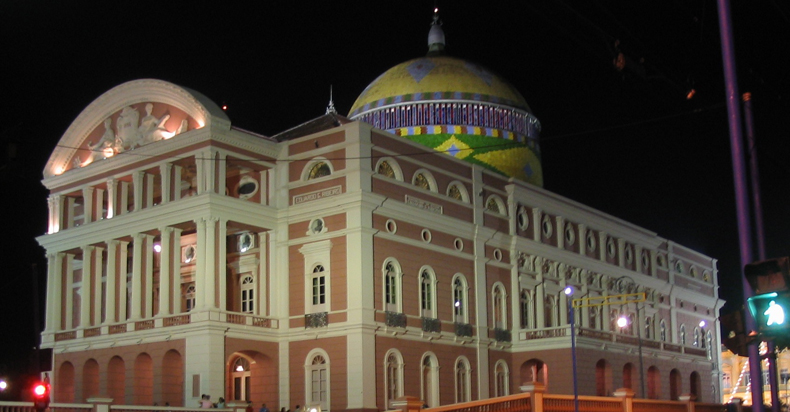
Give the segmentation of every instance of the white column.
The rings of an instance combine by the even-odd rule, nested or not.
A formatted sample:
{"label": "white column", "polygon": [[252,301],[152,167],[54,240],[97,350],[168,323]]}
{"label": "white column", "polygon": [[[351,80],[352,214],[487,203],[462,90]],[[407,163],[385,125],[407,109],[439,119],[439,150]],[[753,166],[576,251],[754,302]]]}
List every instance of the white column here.
{"label": "white column", "polygon": [[65,322],[67,331],[74,328],[73,315],[73,285],[74,281],[73,264],[73,260],[74,256],[71,254],[66,254],[65,270],[66,272],[65,295],[66,299],[65,305],[66,317]]}
{"label": "white column", "polygon": [[75,199],[72,197],[66,197],[65,202],[65,213],[66,211],[65,219],[67,228],[74,228],[74,209]]}
{"label": "white column", "polygon": [[532,212],[533,212],[532,220],[533,224],[532,226],[533,234],[533,238],[536,242],[540,242],[541,238],[542,222],[542,210],[538,208],[534,208]]}
{"label": "white column", "polygon": [[542,273],[539,280],[541,282],[536,286],[534,299],[535,299],[535,329],[541,329],[546,327],[545,322],[545,297],[544,286],[542,282],[543,278]]}
{"label": "white column", "polygon": [[[204,300],[204,307],[209,308],[216,308],[216,279],[217,273],[216,266],[216,249],[217,237],[216,223],[218,219],[213,217],[206,219],[205,244],[204,252],[205,272],[204,282],[201,286],[203,290]],[[196,292],[201,295],[200,289]]]}
{"label": "white column", "polygon": [[55,215],[56,207],[56,200],[54,195],[50,195],[48,198],[48,225],[47,234],[51,234],[56,232],[57,230],[55,229],[56,225]]}
{"label": "white column", "polygon": [[124,214],[128,213],[128,209],[129,209],[128,205],[129,183],[130,182],[122,181],[120,183],[120,202],[118,206],[116,211],[116,215],[119,214]]}
{"label": "white column", "polygon": [[171,314],[170,307],[170,289],[172,285],[171,270],[173,264],[171,255],[173,250],[172,236],[173,228],[169,227],[164,227],[160,229],[161,237],[160,243],[161,247],[160,256],[159,281],[159,316],[167,316]]}
{"label": "white column", "polygon": [[92,325],[96,326],[101,324],[102,306],[102,287],[105,285],[103,281],[103,255],[104,249],[100,247],[94,247],[94,263],[93,267],[95,273],[93,285],[93,309],[94,307]]}
{"label": "white column", "polygon": [[150,209],[153,205],[154,201],[153,197],[154,193],[154,189],[155,175],[151,174],[146,174],[145,177],[144,189],[145,195],[145,207]]}
{"label": "white column", "polygon": [[175,165],[173,168],[173,178],[172,176],[173,184],[173,195],[172,200],[179,200],[181,197],[181,185],[182,167]]}
{"label": "white column", "polygon": [[556,219],[556,231],[557,247],[563,250],[565,241],[564,228],[565,223],[563,217],[558,216],[554,219]]}
{"label": "white column", "polygon": [[55,207],[56,209],[54,213],[54,232],[57,232],[63,228],[64,221],[64,217],[65,197],[60,195],[55,195]]}
{"label": "white column", "polygon": [[587,239],[587,229],[585,224],[578,224],[578,233],[579,255],[586,255]]}
{"label": "white column", "polygon": [[173,237],[172,241],[173,245],[173,253],[171,254],[172,292],[172,313],[176,314],[181,312],[181,302],[180,298],[181,294],[181,235],[182,230],[177,228],[171,228]]}
{"label": "white column", "polygon": [[625,247],[625,240],[621,238],[617,240],[617,254],[618,266],[623,267],[625,266],[625,259],[624,255]]}
{"label": "white column", "polygon": [[207,164],[207,157],[211,152],[203,151],[197,154],[195,159],[196,167],[196,194],[199,195],[205,192],[207,170],[206,172]]}
{"label": "white column", "polygon": [[105,189],[95,189],[96,209],[94,213],[94,220],[101,220],[105,218],[104,202],[105,196]]}
{"label": "white column", "polygon": [[142,293],[143,247],[145,235],[138,233],[133,236],[133,255],[132,274],[131,313],[129,314],[129,319],[135,320],[140,319],[142,302]]}
{"label": "white column", "polygon": [[106,279],[105,312],[105,318],[103,323],[116,323],[116,281],[118,264],[117,253],[119,242],[116,240],[111,240],[107,242]]}
{"label": "white column", "polygon": [[215,182],[216,188],[216,192],[221,195],[225,195],[226,185],[226,174],[227,166],[226,155],[223,153],[215,152],[214,170],[216,170],[217,181]]}
{"label": "white column", "polygon": [[171,198],[172,182],[172,164],[168,163],[160,165],[161,187],[161,203],[164,204],[169,202]]}
{"label": "white column", "polygon": [[92,187],[87,187],[82,189],[83,203],[83,224],[89,223],[93,221],[93,216],[94,206],[95,200],[93,196],[94,190]]}
{"label": "white column", "polygon": [[195,295],[195,307],[198,308],[206,307],[204,290],[206,281],[206,226],[207,223],[205,218],[201,218],[196,221],[196,256],[197,260],[195,270],[195,286],[196,290]]}
{"label": "white column", "polygon": [[143,206],[143,191],[145,172],[143,171],[137,171],[132,174],[133,180],[133,197],[134,211],[140,211]]}
{"label": "white column", "polygon": [[128,259],[128,242],[124,241],[119,241],[119,249],[118,266],[119,270],[118,277],[118,303],[117,310],[119,322],[125,322],[129,317],[129,313],[127,313],[128,288],[128,284],[127,280],[128,276],[128,267],[127,263]]}
{"label": "white column", "polygon": [[62,254],[54,253],[49,253],[47,257],[48,262],[47,281],[46,316],[46,323],[45,330],[48,332],[55,332],[61,329],[60,316],[62,304],[62,298],[61,294],[62,284]]}
{"label": "white column", "polygon": [[[227,267],[227,220],[221,219],[217,222],[219,223],[217,240],[218,244],[216,245],[218,262],[217,269],[218,284],[219,288],[218,294],[219,302],[219,308],[223,310],[228,309],[226,305],[226,299],[227,281],[226,277]],[[222,166],[220,169],[225,170]]]}
{"label": "white column", "polygon": [[143,269],[144,279],[144,293],[143,304],[144,302],[142,318],[147,319],[153,317],[153,301],[154,297],[153,272],[153,257],[154,253],[153,246],[153,241],[154,237],[150,235],[144,235],[143,253],[144,265]]}
{"label": "white column", "polygon": [[91,326],[90,320],[91,302],[91,292],[93,288],[94,275],[93,272],[93,255],[94,247],[90,246],[82,246],[82,279],[80,293],[80,328],[86,328]]}
{"label": "white column", "polygon": [[111,178],[106,181],[107,189],[107,218],[109,219],[114,217],[116,213],[117,203],[117,181]]}
{"label": "white column", "polygon": [[260,172],[260,180],[259,184],[260,198],[260,203],[263,205],[268,205],[268,200],[269,192],[267,182],[267,177],[269,172],[266,170]]}
{"label": "white column", "polygon": [[266,233],[258,233],[258,258],[259,262],[258,275],[255,281],[256,283],[256,289],[255,291],[257,298],[256,306],[254,314],[261,316],[266,316],[267,312],[266,308],[267,302],[268,261],[267,246],[268,246]]}
{"label": "white column", "polygon": [[603,231],[599,232],[599,259],[602,261],[606,261],[607,251],[607,233]]}

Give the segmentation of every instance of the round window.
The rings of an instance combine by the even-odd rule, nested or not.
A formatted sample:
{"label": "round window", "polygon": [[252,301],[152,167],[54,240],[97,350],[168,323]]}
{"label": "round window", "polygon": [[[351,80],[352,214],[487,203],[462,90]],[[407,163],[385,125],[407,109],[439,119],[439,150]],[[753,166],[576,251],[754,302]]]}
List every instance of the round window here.
{"label": "round window", "polygon": [[427,243],[431,242],[432,236],[430,230],[426,229],[423,229],[421,233],[422,240]]}
{"label": "round window", "polygon": [[518,226],[520,230],[526,230],[529,226],[529,217],[526,208],[522,206],[522,207],[519,208],[517,215],[517,220]]}
{"label": "round window", "polygon": [[237,194],[240,199],[247,199],[255,195],[259,188],[258,182],[250,176],[243,176],[240,180],[236,190]]}
{"label": "round window", "polygon": [[391,219],[390,219],[386,221],[385,226],[387,232],[392,234],[396,233],[397,229],[397,225],[395,221]]}

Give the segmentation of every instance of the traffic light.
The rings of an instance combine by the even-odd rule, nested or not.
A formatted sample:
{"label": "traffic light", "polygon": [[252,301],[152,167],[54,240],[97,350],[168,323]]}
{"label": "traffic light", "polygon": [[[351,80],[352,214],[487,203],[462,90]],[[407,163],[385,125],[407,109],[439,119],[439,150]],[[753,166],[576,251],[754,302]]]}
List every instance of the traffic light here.
{"label": "traffic light", "polygon": [[49,406],[50,400],[50,385],[45,382],[36,382],[33,386],[32,390],[33,394],[33,399],[34,407],[38,412],[42,412]]}
{"label": "traffic light", "polygon": [[745,265],[744,272],[754,292],[753,296],[747,299],[749,309],[755,320],[756,325],[760,333],[766,338],[786,337],[790,331],[790,261],[789,257],[783,257]]}

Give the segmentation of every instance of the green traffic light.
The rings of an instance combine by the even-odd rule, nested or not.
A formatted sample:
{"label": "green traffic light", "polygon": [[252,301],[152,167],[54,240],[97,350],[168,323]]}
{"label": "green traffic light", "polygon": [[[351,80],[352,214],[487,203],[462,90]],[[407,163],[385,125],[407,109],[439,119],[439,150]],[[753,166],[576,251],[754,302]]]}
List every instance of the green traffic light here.
{"label": "green traffic light", "polygon": [[786,292],[781,294],[773,292],[754,296],[748,299],[748,305],[760,332],[770,335],[775,335],[781,332],[785,334],[790,322],[787,322],[787,313],[790,308],[790,295]]}

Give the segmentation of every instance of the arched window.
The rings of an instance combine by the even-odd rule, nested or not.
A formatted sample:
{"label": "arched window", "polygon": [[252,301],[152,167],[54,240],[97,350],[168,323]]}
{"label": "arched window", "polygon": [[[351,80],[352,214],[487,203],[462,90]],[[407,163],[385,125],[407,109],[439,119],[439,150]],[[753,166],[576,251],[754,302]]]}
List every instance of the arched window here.
{"label": "arched window", "polygon": [[493,195],[489,197],[486,203],[486,209],[492,212],[505,215],[507,214],[505,204],[497,195]]}
{"label": "arched window", "polygon": [[439,366],[436,356],[432,353],[425,353],[421,362],[421,397],[424,403],[429,407],[435,407],[439,406],[439,378],[438,374]]}
{"label": "arched window", "polygon": [[495,377],[494,396],[496,397],[505,396],[509,395],[509,370],[506,362],[500,360],[496,362],[495,369]]}
{"label": "arched window", "polygon": [[454,199],[467,203],[469,202],[469,196],[467,191],[464,185],[459,182],[452,182],[448,185],[447,192],[447,196]]}
{"label": "arched window", "polygon": [[679,330],[679,343],[684,346],[686,345],[686,332],[685,325],[681,324]]}
{"label": "arched window", "polygon": [[381,162],[380,162],[377,168],[377,173],[386,177],[393,178],[395,178],[395,173],[388,161],[383,161]]}
{"label": "arched window", "polygon": [[459,323],[468,323],[467,314],[467,286],[465,278],[462,274],[456,274],[453,280],[453,306],[454,322]]}
{"label": "arched window", "polygon": [[329,406],[330,383],[329,380],[329,365],[328,358],[325,352],[321,351],[314,351],[307,357],[307,363],[305,368],[307,373],[306,380],[306,394],[305,398],[310,405],[320,405],[322,410],[328,410]]}
{"label": "arched window", "polygon": [[310,276],[311,286],[311,302],[313,313],[317,312],[326,311],[327,307],[327,276],[323,265],[319,264],[313,267],[311,278]]}
{"label": "arched window", "polygon": [[403,174],[401,169],[399,165],[396,160],[390,157],[386,157],[379,159],[379,160],[376,166],[376,173],[382,176],[394,179],[399,181],[403,181]]}
{"label": "arched window", "polygon": [[437,192],[437,185],[435,180],[431,173],[424,169],[419,169],[414,175],[412,180],[412,184],[419,187],[433,192]]}
{"label": "arched window", "polygon": [[254,279],[251,275],[243,276],[240,282],[241,300],[241,313],[254,313],[255,307],[255,295],[254,288],[255,284]]}
{"label": "arched window", "polygon": [[700,329],[696,327],[695,326],[693,333],[693,341],[692,343],[694,347],[698,347],[702,344],[701,341],[701,336]]}
{"label": "arched window", "polygon": [[399,351],[392,349],[387,354],[385,360],[385,394],[386,398],[385,403],[389,409],[393,409],[391,402],[404,395],[403,388],[403,360]]}
{"label": "arched window", "polygon": [[600,329],[599,320],[599,316],[598,316],[600,308],[596,307],[592,307],[588,308],[589,312],[588,311],[589,321],[589,327],[593,329]]}
{"label": "arched window", "polygon": [[251,377],[249,361],[245,358],[239,356],[234,363],[232,368],[231,375],[233,382],[233,391],[234,400],[250,400],[250,381]]}
{"label": "arched window", "polygon": [[194,309],[195,305],[196,293],[196,288],[194,283],[192,283],[187,286],[185,291],[184,298],[185,312],[189,312]]}
{"label": "arched window", "polygon": [[522,329],[527,329],[531,327],[531,317],[531,294],[526,290],[522,290],[520,294],[519,302],[520,306],[520,325]]}
{"label": "arched window", "polygon": [[458,403],[471,401],[471,387],[470,368],[468,360],[464,356],[457,358],[455,372],[455,402]]}
{"label": "arched window", "polygon": [[492,292],[493,318],[493,327],[501,329],[507,329],[507,321],[506,296],[504,286],[500,283],[498,283],[493,286]]}
{"label": "arched window", "polygon": [[425,268],[421,271],[420,280],[420,316],[427,318],[436,318],[435,285],[435,276],[430,269]]}
{"label": "arched window", "polygon": [[309,169],[307,173],[306,180],[310,180],[328,176],[332,174],[332,170],[328,162],[324,161],[319,161],[312,164]]}
{"label": "arched window", "polygon": [[646,316],[644,319],[644,335],[645,339],[653,339],[653,318],[650,316]]}
{"label": "arched window", "polygon": [[384,281],[384,302],[385,306],[384,310],[392,312],[402,312],[401,289],[402,291],[402,273],[398,262],[394,260],[386,260],[383,271]]}
{"label": "arched window", "polygon": [[660,339],[663,343],[667,341],[667,331],[666,324],[665,320],[662,319],[660,322]]}
{"label": "arched window", "polygon": [[713,356],[713,342],[712,335],[711,331],[707,331],[705,340],[706,344],[705,348],[706,350],[706,355],[708,360],[711,360]]}
{"label": "arched window", "polygon": [[544,327],[550,327],[557,326],[555,322],[554,309],[554,296],[550,295],[546,295],[544,298]]}

